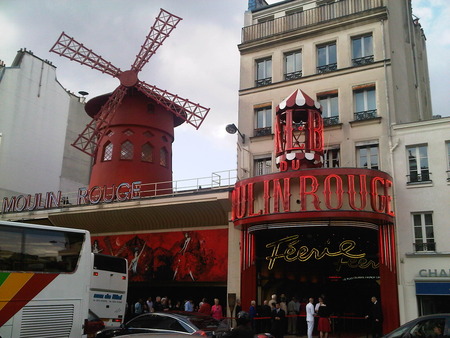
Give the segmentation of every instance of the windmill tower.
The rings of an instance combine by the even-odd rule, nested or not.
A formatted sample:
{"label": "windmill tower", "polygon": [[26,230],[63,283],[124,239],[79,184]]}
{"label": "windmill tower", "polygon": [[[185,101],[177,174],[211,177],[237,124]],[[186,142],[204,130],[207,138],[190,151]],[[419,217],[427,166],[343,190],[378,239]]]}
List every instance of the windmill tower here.
{"label": "windmill tower", "polygon": [[[145,190],[154,190],[151,195],[171,192],[172,170],[172,144],[174,140],[174,128],[186,121],[198,130],[210,109],[148,84],[138,79],[138,74],[179,22],[181,18],[161,9],[130,70],[122,71],[63,32],[50,51],[117,78],[121,83],[113,92],[96,97],[87,102],[85,109],[92,120],[73,143],[74,147],[94,158],[91,173],[90,188],[97,187],[106,195],[121,183],[140,181],[146,185]],[[153,183],[167,182],[156,187]]]}

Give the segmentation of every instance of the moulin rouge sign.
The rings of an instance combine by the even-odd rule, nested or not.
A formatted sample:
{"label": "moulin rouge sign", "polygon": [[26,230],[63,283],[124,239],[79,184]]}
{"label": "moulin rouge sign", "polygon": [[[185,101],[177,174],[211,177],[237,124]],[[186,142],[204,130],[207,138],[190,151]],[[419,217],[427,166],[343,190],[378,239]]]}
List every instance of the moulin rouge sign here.
{"label": "moulin rouge sign", "polygon": [[354,218],[392,222],[394,215],[392,200],[392,181],[389,175],[377,170],[353,168],[335,168],[331,169],[312,169],[283,172],[251,178],[237,182],[232,193],[232,219],[236,225],[255,224],[270,221],[281,221],[294,220],[300,217],[315,218],[338,218],[345,219]]}
{"label": "moulin rouge sign", "polygon": [[[139,199],[141,191],[141,182],[139,181],[130,183],[122,183],[118,185],[106,186],[101,187],[97,186],[89,188],[84,187],[78,189],[75,204],[80,205],[119,202],[130,200]],[[43,193],[37,193],[33,196],[29,194],[27,195],[21,195],[3,198],[2,209],[2,213],[40,210],[54,208],[58,208],[64,205],[64,200],[61,191],[56,192],[58,193],[51,192]]]}

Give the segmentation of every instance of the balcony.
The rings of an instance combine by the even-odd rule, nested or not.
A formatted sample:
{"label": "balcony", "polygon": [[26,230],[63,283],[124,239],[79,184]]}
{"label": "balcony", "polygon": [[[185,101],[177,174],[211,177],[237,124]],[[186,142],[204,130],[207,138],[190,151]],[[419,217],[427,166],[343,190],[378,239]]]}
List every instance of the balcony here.
{"label": "balcony", "polygon": [[430,174],[429,170],[425,169],[424,170],[423,167],[421,172],[415,172],[417,171],[412,172],[408,175],[407,176],[408,180],[407,182],[408,184],[415,183],[425,183],[431,182],[431,177],[430,179],[431,172]]}
{"label": "balcony", "polygon": [[323,120],[325,128],[327,126],[338,125],[339,123],[339,116],[333,116],[331,117],[324,117]]}
{"label": "balcony", "polygon": [[255,85],[256,87],[260,87],[264,86],[269,85],[272,83],[272,77],[267,77],[269,78],[258,79],[255,81]]}
{"label": "balcony", "polygon": [[375,109],[371,110],[366,110],[368,111],[355,112],[354,115],[354,121],[360,121],[373,119],[377,118],[377,110]]}
{"label": "balcony", "polygon": [[372,54],[371,56],[367,56],[358,58],[352,59],[352,63],[353,67],[356,67],[365,65],[370,64],[374,62],[374,57]]}
{"label": "balcony", "polygon": [[328,65],[318,66],[317,69],[317,73],[320,74],[326,73],[334,71],[338,70],[337,69],[337,63],[326,64]]}
{"label": "balcony", "polygon": [[383,0],[344,0],[332,3],[300,12],[296,13],[272,20],[245,27],[242,30],[242,43],[245,43],[258,40],[293,31],[340,18],[360,13],[379,8],[384,8]]}
{"label": "balcony", "polygon": [[286,73],[285,76],[284,75],[286,81],[297,79],[301,78],[302,76],[302,71],[295,71],[297,72]]}
{"label": "balcony", "polygon": [[436,243],[434,242],[430,242],[426,243],[414,243],[414,248],[415,252],[435,252],[436,250]]}
{"label": "balcony", "polygon": [[272,131],[272,128],[270,127],[264,127],[262,128],[258,128],[254,129],[254,136],[257,137],[271,135]]}

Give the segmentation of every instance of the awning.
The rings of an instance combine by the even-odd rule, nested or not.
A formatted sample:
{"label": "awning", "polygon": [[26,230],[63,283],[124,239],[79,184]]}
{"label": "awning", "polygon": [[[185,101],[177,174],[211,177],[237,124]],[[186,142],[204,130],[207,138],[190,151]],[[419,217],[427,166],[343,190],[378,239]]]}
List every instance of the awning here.
{"label": "awning", "polygon": [[416,282],[416,295],[450,295],[450,282]]}

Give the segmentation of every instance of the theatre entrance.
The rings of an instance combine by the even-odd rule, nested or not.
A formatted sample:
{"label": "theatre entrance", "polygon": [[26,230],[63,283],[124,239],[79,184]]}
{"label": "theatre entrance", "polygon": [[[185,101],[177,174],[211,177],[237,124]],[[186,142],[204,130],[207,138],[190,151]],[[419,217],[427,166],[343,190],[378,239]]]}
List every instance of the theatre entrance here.
{"label": "theatre entrance", "polygon": [[327,304],[335,317],[334,321],[336,331],[360,331],[365,329],[365,322],[364,317],[368,310],[371,296],[376,296],[380,299],[380,286],[378,235],[377,226],[366,223],[364,227],[346,226],[296,226],[261,229],[253,232],[256,252],[257,294],[260,305],[265,299],[269,299],[275,293],[280,301],[281,295],[285,295],[287,303],[293,296],[305,303],[310,296],[314,298],[316,303],[319,296],[324,297]]}

